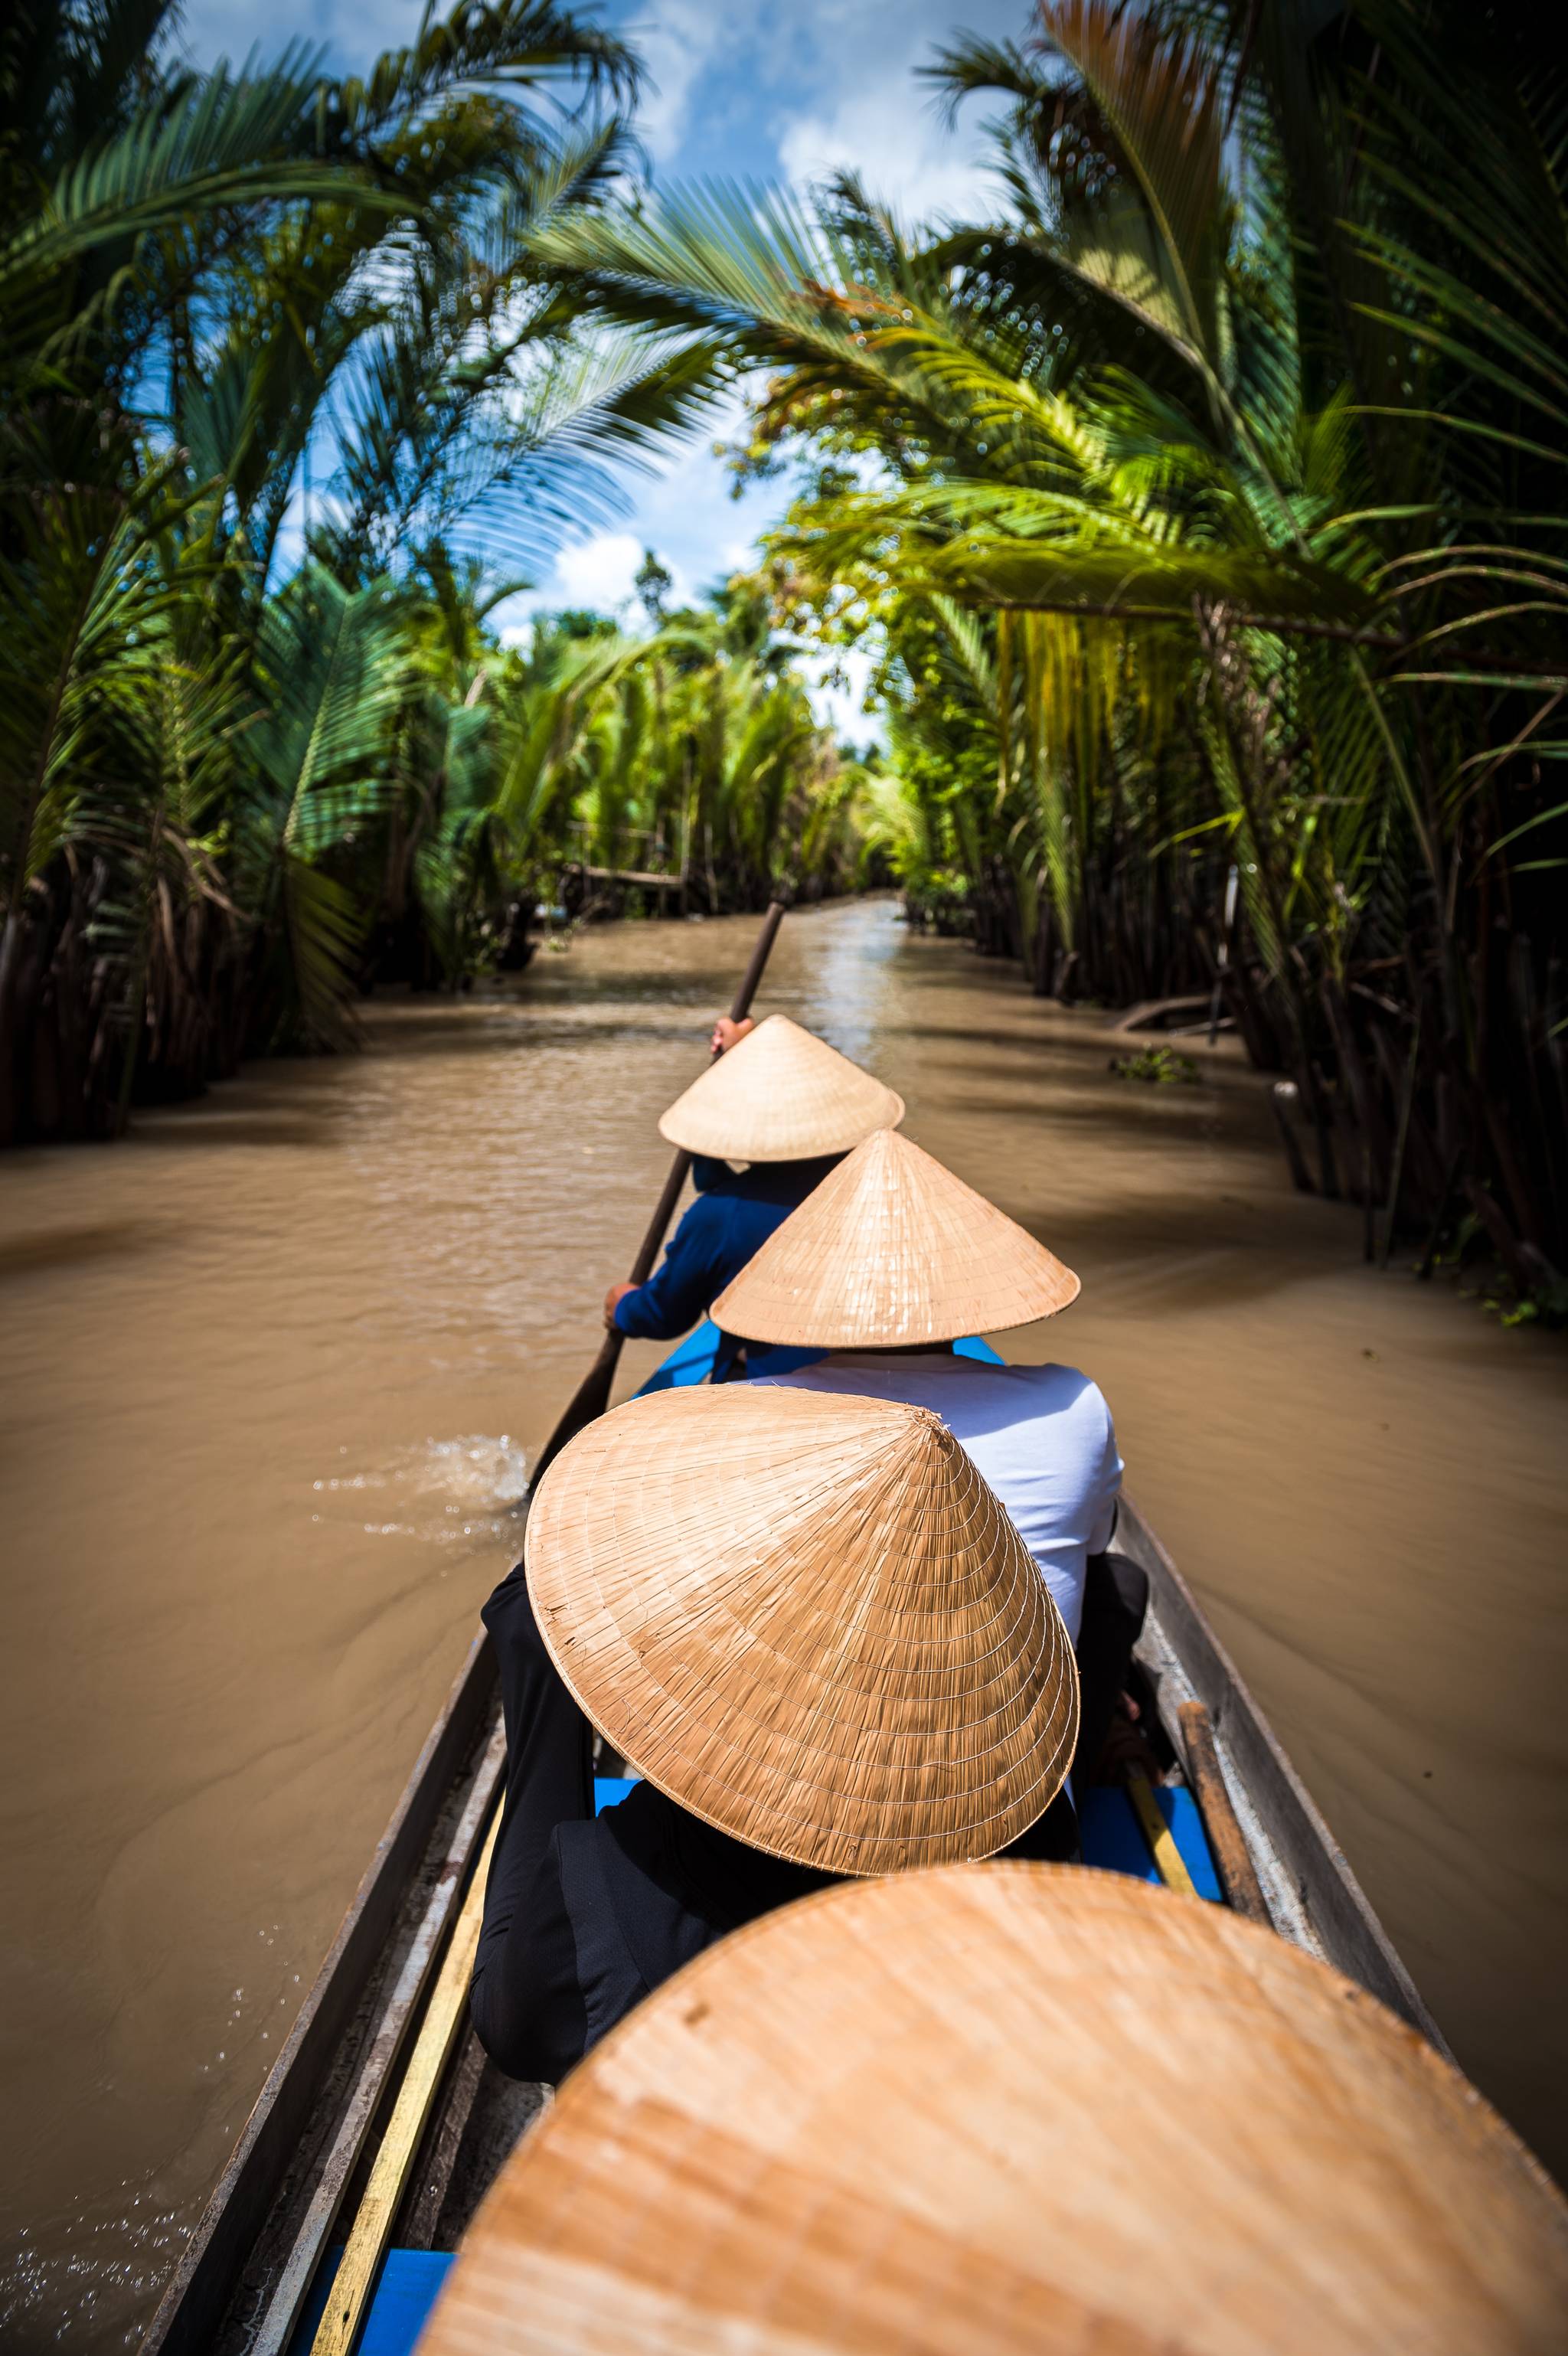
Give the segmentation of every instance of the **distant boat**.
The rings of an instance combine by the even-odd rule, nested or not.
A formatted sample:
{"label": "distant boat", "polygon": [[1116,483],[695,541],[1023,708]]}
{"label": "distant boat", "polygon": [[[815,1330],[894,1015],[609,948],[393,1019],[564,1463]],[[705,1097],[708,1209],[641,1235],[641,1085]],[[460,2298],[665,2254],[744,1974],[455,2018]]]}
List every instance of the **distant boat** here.
{"label": "distant boat", "polygon": [[[476,1638],[341,1927],[142,2342],[143,2356],[390,2356],[411,2349],[460,2237],[539,2098],[494,2069],[466,2023],[466,1989],[483,1885],[482,1868],[505,1774],[496,1667],[487,1638]],[[1446,2053],[1443,2040],[1333,1837],[1175,1565],[1140,1515],[1124,1499],[1115,1546],[1148,1573],[1151,1604],[1135,1659],[1134,1686],[1162,1777],[1077,1791],[1085,1863],[1164,1880],[1254,1917],[1359,1983]],[[717,1335],[704,1325],[670,1355],[644,1389],[699,1382],[710,1371]],[[616,1771],[595,1780],[599,1806],[615,1804],[630,1786]],[[956,1347],[991,1358],[985,1344]]]}

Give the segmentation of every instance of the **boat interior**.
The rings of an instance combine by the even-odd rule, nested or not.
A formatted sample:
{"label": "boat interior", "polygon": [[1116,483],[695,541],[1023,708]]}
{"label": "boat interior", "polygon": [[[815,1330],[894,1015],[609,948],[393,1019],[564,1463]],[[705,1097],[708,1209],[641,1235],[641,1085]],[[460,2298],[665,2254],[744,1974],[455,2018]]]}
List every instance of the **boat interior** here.
{"label": "boat interior", "polygon": [[[340,1933],[144,2342],[144,2356],[402,2356],[413,2347],[464,2232],[508,2153],[551,2092],[507,2079],[486,2057],[466,2019],[466,1992],[506,1762],[494,1664],[484,1638],[476,1640]],[[1134,1715],[1121,1713],[1097,1777],[1073,1789],[1085,1867],[1135,1876],[1240,1912],[1347,1973],[1444,2050],[1440,2037],[1334,1840],[1170,1558],[1135,1507],[1124,1499],[1115,1547],[1147,1576],[1150,1600],[1128,1685]],[[645,1389],[699,1382],[709,1370],[718,1336],[705,1326],[667,1358]],[[596,1805],[613,1806],[631,1787],[628,1765],[601,1741],[595,1752]],[[990,1357],[983,1342],[958,1347]]]}

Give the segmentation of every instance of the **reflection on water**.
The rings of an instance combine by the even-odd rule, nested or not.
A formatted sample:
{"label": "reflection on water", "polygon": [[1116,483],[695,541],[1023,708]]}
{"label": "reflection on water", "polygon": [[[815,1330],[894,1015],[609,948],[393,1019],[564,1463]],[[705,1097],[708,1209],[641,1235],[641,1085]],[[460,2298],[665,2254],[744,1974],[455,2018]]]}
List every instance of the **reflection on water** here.
{"label": "reflection on water", "polygon": [[[0,1310],[5,1317],[4,1644],[0,1645],[0,2031],[7,2135],[0,2141],[1,2339],[6,2346],[120,2347],[157,2291],[298,2006],[514,1541],[507,1506],[597,1344],[603,1289],[627,1266],[667,1164],[656,1115],[702,1066],[705,1020],[728,1000],[754,929],[739,920],[591,934],[491,999],[378,1003],[363,1058],[262,1066],[198,1105],[144,1119],[123,1147],[15,1156],[0,1168]],[[1112,1398],[1135,1491],[1199,1588],[1463,2058],[1550,2160],[1567,2163],[1561,2005],[1564,1640],[1561,1444],[1568,1363],[1551,1337],[1503,1333],[1441,1291],[1360,1267],[1357,1214],[1291,1195],[1256,1081],[1222,1052],[1193,1088],[1144,1088],[1112,1077],[1103,1018],[1046,1008],[957,944],[910,938],[877,903],[792,916],[763,998],[819,1030],[906,1097],[911,1133],[1031,1226],[1083,1275],[1083,1297],[1061,1324],[1007,1338],[1014,1355],[1070,1355]],[[628,1349],[627,1388],[657,1353]]]}

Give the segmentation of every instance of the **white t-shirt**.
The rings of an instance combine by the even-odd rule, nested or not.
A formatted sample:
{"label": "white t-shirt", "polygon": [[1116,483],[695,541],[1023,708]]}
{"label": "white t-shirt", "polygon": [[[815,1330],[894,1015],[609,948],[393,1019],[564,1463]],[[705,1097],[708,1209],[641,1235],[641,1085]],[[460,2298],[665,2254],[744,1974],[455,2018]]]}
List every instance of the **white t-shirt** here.
{"label": "white t-shirt", "polygon": [[779,1385],[908,1402],[933,1411],[947,1426],[1006,1508],[1041,1572],[1074,1644],[1080,1631],[1087,1557],[1110,1544],[1122,1468],[1107,1404],[1098,1387],[1082,1373],[1062,1365],[995,1365],[943,1353],[916,1355],[830,1354],[820,1363],[788,1375],[757,1379]]}

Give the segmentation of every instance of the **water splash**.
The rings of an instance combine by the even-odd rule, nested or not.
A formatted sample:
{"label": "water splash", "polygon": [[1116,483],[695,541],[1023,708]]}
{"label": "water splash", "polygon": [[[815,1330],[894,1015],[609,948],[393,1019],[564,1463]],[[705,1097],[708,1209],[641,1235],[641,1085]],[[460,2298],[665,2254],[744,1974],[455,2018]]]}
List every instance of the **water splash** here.
{"label": "water splash", "polygon": [[67,2214],[48,2220],[43,2241],[27,2225],[20,2228],[9,2246],[0,2252],[0,2347],[42,2346],[48,2339],[132,2352],[140,2342],[148,2309],[189,2240],[190,2219],[162,2201],[149,2180],[126,2201],[130,2179],[121,2184],[122,2201],[73,2205]]}
{"label": "water splash", "polygon": [[[366,1535],[407,1537],[441,1547],[498,1540],[508,1535],[512,1511],[526,1495],[528,1477],[526,1452],[509,1435],[468,1434],[448,1439],[431,1438],[399,1451],[383,1464],[318,1477],[312,1486],[325,1505],[312,1519],[333,1522],[352,1520]],[[378,1517],[361,1520],[364,1501],[370,1492],[377,1495]],[[333,1500],[348,1510],[332,1511]]]}

